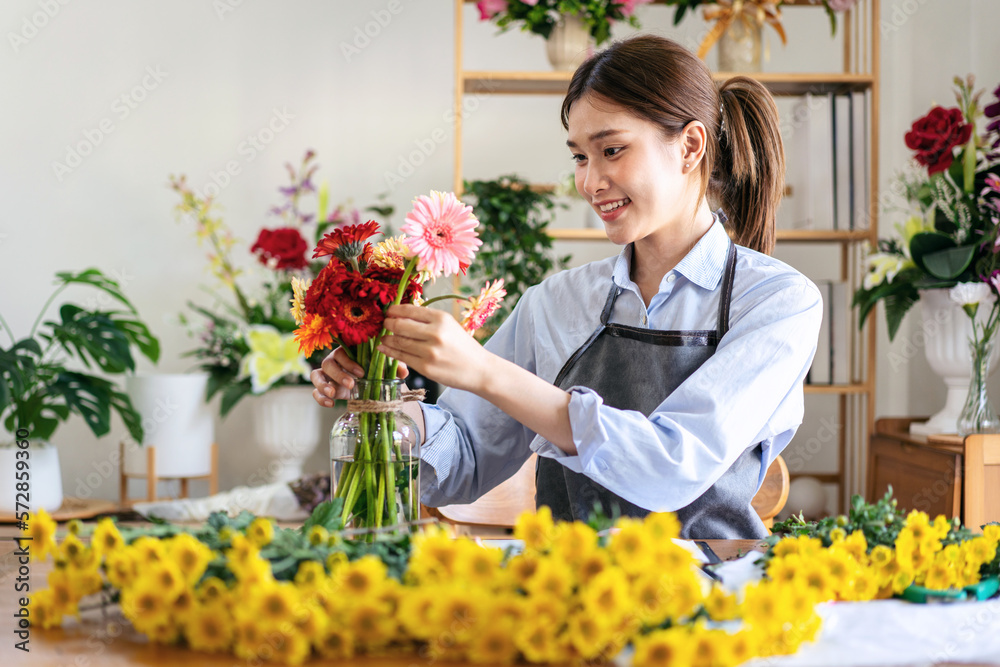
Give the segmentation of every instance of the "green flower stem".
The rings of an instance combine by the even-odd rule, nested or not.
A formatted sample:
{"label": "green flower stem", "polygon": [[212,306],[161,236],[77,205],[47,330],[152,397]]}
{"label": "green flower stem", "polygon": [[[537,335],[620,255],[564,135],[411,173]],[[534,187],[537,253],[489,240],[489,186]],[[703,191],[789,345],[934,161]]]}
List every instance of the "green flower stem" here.
{"label": "green flower stem", "polygon": [[435,297],[423,302],[422,306],[426,307],[432,304],[446,299],[467,300],[469,297],[457,294],[448,294],[446,295],[442,295]]}
{"label": "green flower stem", "polygon": [[380,413],[379,418],[382,428],[382,449],[384,456],[383,460],[385,464],[384,469],[384,477],[386,485],[387,494],[385,500],[388,505],[388,525],[395,525],[397,522],[397,515],[395,499],[395,467],[392,461],[391,446],[390,441],[392,430],[392,416],[385,413]]}

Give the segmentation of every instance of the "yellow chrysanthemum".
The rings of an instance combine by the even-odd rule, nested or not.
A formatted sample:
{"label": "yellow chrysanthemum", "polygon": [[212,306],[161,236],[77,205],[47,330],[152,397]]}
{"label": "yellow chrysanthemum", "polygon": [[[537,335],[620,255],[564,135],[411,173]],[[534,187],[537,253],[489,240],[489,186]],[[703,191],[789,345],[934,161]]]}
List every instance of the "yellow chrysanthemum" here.
{"label": "yellow chrysanthemum", "polygon": [[135,583],[136,587],[147,583],[158,588],[162,595],[171,602],[176,598],[185,587],[185,581],[178,567],[171,561],[161,561],[140,569]]}
{"label": "yellow chrysanthemum", "polygon": [[354,640],[352,635],[345,628],[335,627],[328,627],[324,636],[321,641],[315,645],[320,654],[327,658],[334,659],[345,659],[354,657]]}
{"label": "yellow chrysanthemum", "polygon": [[838,547],[850,554],[856,561],[863,562],[868,550],[868,544],[863,532],[859,530],[851,533]]}
{"label": "yellow chrysanthemum", "polygon": [[112,553],[106,556],[105,561],[105,569],[109,582],[118,589],[123,589],[130,585],[136,576],[137,568],[134,552],[128,549],[124,549]]}
{"label": "yellow chrysanthemum", "polygon": [[653,540],[659,542],[676,539],[680,536],[681,525],[675,514],[666,512],[662,513],[653,512],[649,514],[644,518],[643,522]]}
{"label": "yellow chrysanthemum", "polygon": [[631,595],[634,601],[633,611],[646,626],[653,627],[658,625],[669,615],[669,608],[670,590],[672,582],[670,576],[655,571],[655,570],[635,579],[631,584]]}
{"label": "yellow chrysanthemum", "polygon": [[486,616],[496,622],[500,622],[509,621],[516,625],[520,624],[526,617],[525,600],[527,599],[520,595],[509,593],[501,593],[484,600]]}
{"label": "yellow chrysanthemum", "polygon": [[255,661],[266,653],[270,654],[270,650],[265,633],[253,617],[237,617],[234,627],[233,642],[233,651],[238,658],[249,661]]}
{"label": "yellow chrysanthemum", "polygon": [[483,547],[470,540],[461,540],[459,544],[459,552],[456,567],[456,573],[462,579],[475,586],[494,587],[498,585],[500,581],[499,574],[503,553],[502,549]]}
{"label": "yellow chrysanthemum", "polygon": [[377,647],[389,642],[394,638],[396,627],[395,621],[387,612],[385,605],[375,600],[367,599],[361,599],[345,607],[345,613],[347,617],[347,627],[358,644],[369,647]]}
{"label": "yellow chrysanthemum", "polygon": [[890,547],[883,545],[876,545],[868,556],[872,565],[877,568],[885,568],[894,558],[894,552]]}
{"label": "yellow chrysanthemum", "polygon": [[62,620],[63,614],[55,602],[53,590],[49,589],[44,589],[30,594],[30,604],[31,622],[32,626],[40,627],[46,629],[60,626]]}
{"label": "yellow chrysanthemum", "polygon": [[546,552],[551,548],[554,534],[554,523],[552,518],[551,509],[547,506],[541,506],[536,513],[524,512],[518,518],[514,530],[514,539],[523,540],[526,551]]}
{"label": "yellow chrysanthemum", "polygon": [[140,569],[148,565],[165,560],[167,556],[165,545],[161,540],[148,536],[141,536],[130,545],[129,550],[134,555],[134,559]]}
{"label": "yellow chrysanthemum", "polygon": [[47,580],[52,596],[52,605],[55,612],[61,616],[78,614],[78,603],[80,598],[71,581],[68,574],[64,568],[57,568],[50,571]]}
{"label": "yellow chrysanthemum", "polygon": [[608,569],[594,577],[586,587],[581,590],[580,597],[584,607],[588,612],[599,615],[610,623],[616,623],[628,610],[630,605],[628,581],[624,573],[617,569]]}
{"label": "yellow chrysanthemum", "polygon": [[732,620],[737,617],[738,609],[738,605],[736,596],[728,593],[718,586],[714,586],[709,594],[705,596],[704,603],[705,610],[713,620],[720,621]]}
{"label": "yellow chrysanthemum", "polygon": [[214,557],[213,550],[189,533],[181,533],[168,541],[167,548],[169,559],[176,564],[186,583],[192,586],[200,580],[208,565]]}
{"label": "yellow chrysanthemum", "polygon": [[591,660],[599,657],[612,638],[612,629],[599,618],[581,611],[573,614],[569,617],[566,630],[569,642],[580,658],[584,660]]}
{"label": "yellow chrysanthemum", "polygon": [[507,565],[506,569],[512,579],[514,584],[522,589],[526,587],[528,580],[534,575],[538,568],[541,560],[534,554],[528,553],[522,553],[511,558]]}
{"label": "yellow chrysanthemum", "polygon": [[838,527],[832,529],[829,534],[830,539],[833,544],[836,544],[842,541],[846,538],[847,534],[843,528]]}
{"label": "yellow chrysanthemum", "polygon": [[283,624],[293,622],[295,613],[301,604],[301,597],[297,588],[292,584],[285,582],[277,582],[271,585],[264,586],[262,590],[255,591],[252,597],[246,601],[247,607],[247,612],[253,616],[261,627],[266,629],[277,628]]}
{"label": "yellow chrysanthemum", "polygon": [[246,537],[255,547],[260,548],[268,544],[272,541],[274,533],[274,525],[271,520],[263,517],[256,517],[246,529]]}
{"label": "yellow chrysanthemum", "polygon": [[555,525],[553,539],[552,555],[563,562],[576,563],[597,549],[597,533],[592,527],[581,522],[574,521],[572,522],[560,522]]}
{"label": "yellow chrysanthemum", "polygon": [[518,629],[514,637],[516,646],[528,661],[538,663],[554,662],[558,660],[559,654],[559,646],[555,632],[551,627],[541,624],[528,624]]}
{"label": "yellow chrysanthemum", "polygon": [[617,565],[630,575],[635,575],[646,571],[653,566],[652,557],[652,541],[641,520],[627,518],[621,518],[616,525],[617,531],[611,537],[608,549]]}
{"label": "yellow chrysanthemum", "polygon": [[491,623],[468,642],[468,658],[474,663],[495,664],[509,664],[515,661],[519,652],[514,639],[514,625],[509,623]]}
{"label": "yellow chrysanthemum", "polygon": [[767,576],[775,582],[790,583],[796,580],[802,563],[802,558],[797,554],[790,554],[783,557],[774,558],[767,564],[766,569]]}
{"label": "yellow chrysanthemum", "polygon": [[464,642],[472,638],[481,628],[486,626],[487,620],[478,592],[465,587],[456,585],[438,591],[438,598],[434,605],[432,613],[435,620],[434,625],[453,634],[457,641]]}
{"label": "yellow chrysanthemum", "polygon": [[100,557],[113,553],[125,547],[124,541],[116,525],[112,519],[107,517],[100,520],[94,531],[91,542],[91,546],[97,555]]}
{"label": "yellow chrysanthemum", "polygon": [[702,583],[697,574],[691,570],[684,570],[668,576],[665,581],[667,598],[666,607],[667,616],[681,618],[689,616],[696,612],[698,607],[703,604],[703,594]]}
{"label": "yellow chrysanthemum", "polygon": [[29,514],[27,520],[27,529],[22,532],[24,538],[31,538],[30,559],[42,561],[46,559],[50,552],[55,552],[57,547],[55,539],[55,533],[58,526],[46,510],[41,509],[36,513]]}
{"label": "yellow chrysanthemum", "polygon": [[430,587],[412,587],[407,589],[400,599],[399,604],[399,619],[405,630],[412,636],[418,639],[428,639],[434,634],[444,630],[437,627],[438,617],[433,613],[438,596],[436,591]]}
{"label": "yellow chrysanthemum", "polygon": [[135,626],[149,638],[152,642],[165,645],[179,643],[181,636],[181,626],[171,618],[164,622],[152,625]]}
{"label": "yellow chrysanthemum", "polygon": [[647,635],[636,638],[633,665],[637,667],[676,667],[680,665],[690,665],[693,652],[693,637],[688,630],[680,628],[655,631]]}
{"label": "yellow chrysanthemum", "polygon": [[611,566],[611,560],[609,555],[606,550],[599,550],[595,549],[584,556],[574,565],[575,573],[577,579],[582,587],[586,587],[592,579],[607,569]]}
{"label": "yellow chrysanthemum", "polygon": [[527,597],[524,604],[525,618],[534,622],[543,623],[552,628],[558,628],[562,626],[568,614],[567,602],[563,599],[545,594],[540,594]]}
{"label": "yellow chrysanthemum", "polygon": [[962,548],[966,559],[982,564],[990,562],[995,558],[997,549],[997,544],[985,537],[977,537],[963,543]]}
{"label": "yellow chrysanthemum", "polygon": [[312,588],[322,583],[326,577],[326,571],[322,563],[315,561],[304,561],[300,563],[294,579],[295,584],[302,588]]}
{"label": "yellow chrysanthemum", "polygon": [[319,605],[312,603],[301,603],[293,612],[293,618],[292,627],[296,633],[301,635],[314,645],[319,645],[325,638],[329,623],[328,617]]}
{"label": "yellow chrysanthemum", "polygon": [[540,561],[534,573],[527,581],[524,586],[528,593],[534,595],[549,595],[562,599],[568,597],[573,589],[574,583],[571,573],[564,563],[560,562],[553,558],[545,558]]}
{"label": "yellow chrysanthemum", "polygon": [[436,531],[427,533],[414,539],[413,550],[408,568],[408,576],[420,581],[448,581],[454,576],[458,552],[458,542],[445,533]]}
{"label": "yellow chrysanthemum", "polygon": [[302,326],[305,314],[305,305],[304,303],[305,295],[311,285],[311,281],[295,277],[291,277],[291,284],[293,291],[293,295],[290,312],[297,326]]}
{"label": "yellow chrysanthemum", "polygon": [[149,628],[165,624],[169,621],[170,617],[172,599],[169,599],[151,578],[145,578],[138,581],[131,587],[122,591],[121,606],[123,612],[139,629],[140,626]]}
{"label": "yellow chrysanthemum", "polygon": [[58,548],[56,558],[75,563],[82,557],[87,548],[77,536],[73,534],[67,534]]}
{"label": "yellow chrysanthemum", "polygon": [[813,591],[819,600],[825,601],[834,599],[836,595],[836,583],[824,563],[814,560],[810,560],[803,563],[800,579],[801,583]]}
{"label": "yellow chrysanthemum", "polygon": [[988,524],[983,527],[983,537],[993,543],[1000,543],[1000,524]]}
{"label": "yellow chrysanthemum", "polygon": [[349,563],[338,570],[334,575],[334,579],[342,588],[345,594],[352,598],[368,596],[374,596],[379,588],[385,581],[387,574],[387,569],[382,560],[375,556],[368,555]]}
{"label": "yellow chrysanthemum", "polygon": [[225,652],[229,650],[233,640],[233,625],[229,614],[220,614],[214,606],[196,605],[191,612],[182,617],[185,637],[193,649],[208,652]]}
{"label": "yellow chrysanthemum", "polygon": [[934,590],[945,590],[951,587],[956,579],[953,567],[946,561],[942,560],[934,563],[928,570],[925,576],[923,585],[927,588]]}
{"label": "yellow chrysanthemum", "polygon": [[229,591],[227,584],[217,577],[209,577],[201,582],[197,590],[197,597],[206,604],[219,603],[223,603],[228,599]]}

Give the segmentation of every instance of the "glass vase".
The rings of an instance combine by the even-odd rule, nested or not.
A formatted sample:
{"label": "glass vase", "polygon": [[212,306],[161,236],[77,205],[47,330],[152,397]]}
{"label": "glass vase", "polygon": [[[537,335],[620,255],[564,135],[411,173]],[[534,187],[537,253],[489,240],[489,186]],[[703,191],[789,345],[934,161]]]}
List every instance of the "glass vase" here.
{"label": "glass vase", "polygon": [[989,376],[992,351],[995,342],[992,338],[981,342],[969,341],[972,363],[972,374],[968,394],[957,424],[958,433],[962,438],[973,433],[1000,433],[1000,420],[990,404],[987,388],[987,380]]}
{"label": "glass vase", "polygon": [[343,499],[342,519],[347,527],[376,529],[415,522],[419,519],[420,459],[418,430],[415,423],[402,409],[401,393],[405,386],[402,380],[376,380],[358,379],[344,414],[336,422],[331,433],[332,496]]}
{"label": "glass vase", "polygon": [[762,36],[762,24],[750,15],[742,14],[734,19],[720,37],[718,43],[718,70],[724,72],[761,72]]}

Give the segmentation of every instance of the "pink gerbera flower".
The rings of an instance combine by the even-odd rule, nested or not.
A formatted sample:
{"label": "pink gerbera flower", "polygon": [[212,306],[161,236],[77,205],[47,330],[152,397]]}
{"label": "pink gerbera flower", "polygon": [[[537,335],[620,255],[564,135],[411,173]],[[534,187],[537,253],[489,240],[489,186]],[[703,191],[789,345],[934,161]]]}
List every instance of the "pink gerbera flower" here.
{"label": "pink gerbera flower", "polygon": [[472,212],[472,207],[463,204],[454,194],[432,191],[430,196],[420,196],[416,198],[412,211],[408,213],[401,231],[406,235],[404,242],[411,253],[419,258],[417,270],[428,272],[431,276],[452,275],[459,272],[463,266],[468,266],[481,243],[475,228],[480,224]]}
{"label": "pink gerbera flower", "polygon": [[488,318],[496,312],[506,294],[504,287],[504,281],[502,278],[492,283],[487,282],[479,296],[470,298],[468,302],[469,306],[462,314],[463,318],[461,324],[466,331],[472,333],[483,326]]}

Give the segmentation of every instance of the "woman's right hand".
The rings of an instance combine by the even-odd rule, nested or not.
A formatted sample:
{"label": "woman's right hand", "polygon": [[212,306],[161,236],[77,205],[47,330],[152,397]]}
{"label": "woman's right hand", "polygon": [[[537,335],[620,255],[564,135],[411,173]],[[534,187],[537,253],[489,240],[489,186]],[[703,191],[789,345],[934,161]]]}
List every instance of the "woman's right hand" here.
{"label": "woman's right hand", "polygon": [[[364,377],[364,372],[361,366],[350,359],[344,350],[338,347],[323,360],[321,368],[313,370],[310,374],[310,380],[314,386],[313,397],[316,402],[325,407],[332,407],[335,400],[348,400],[356,379]],[[399,363],[397,371],[397,377],[403,380],[408,374],[408,370],[405,364]]]}

